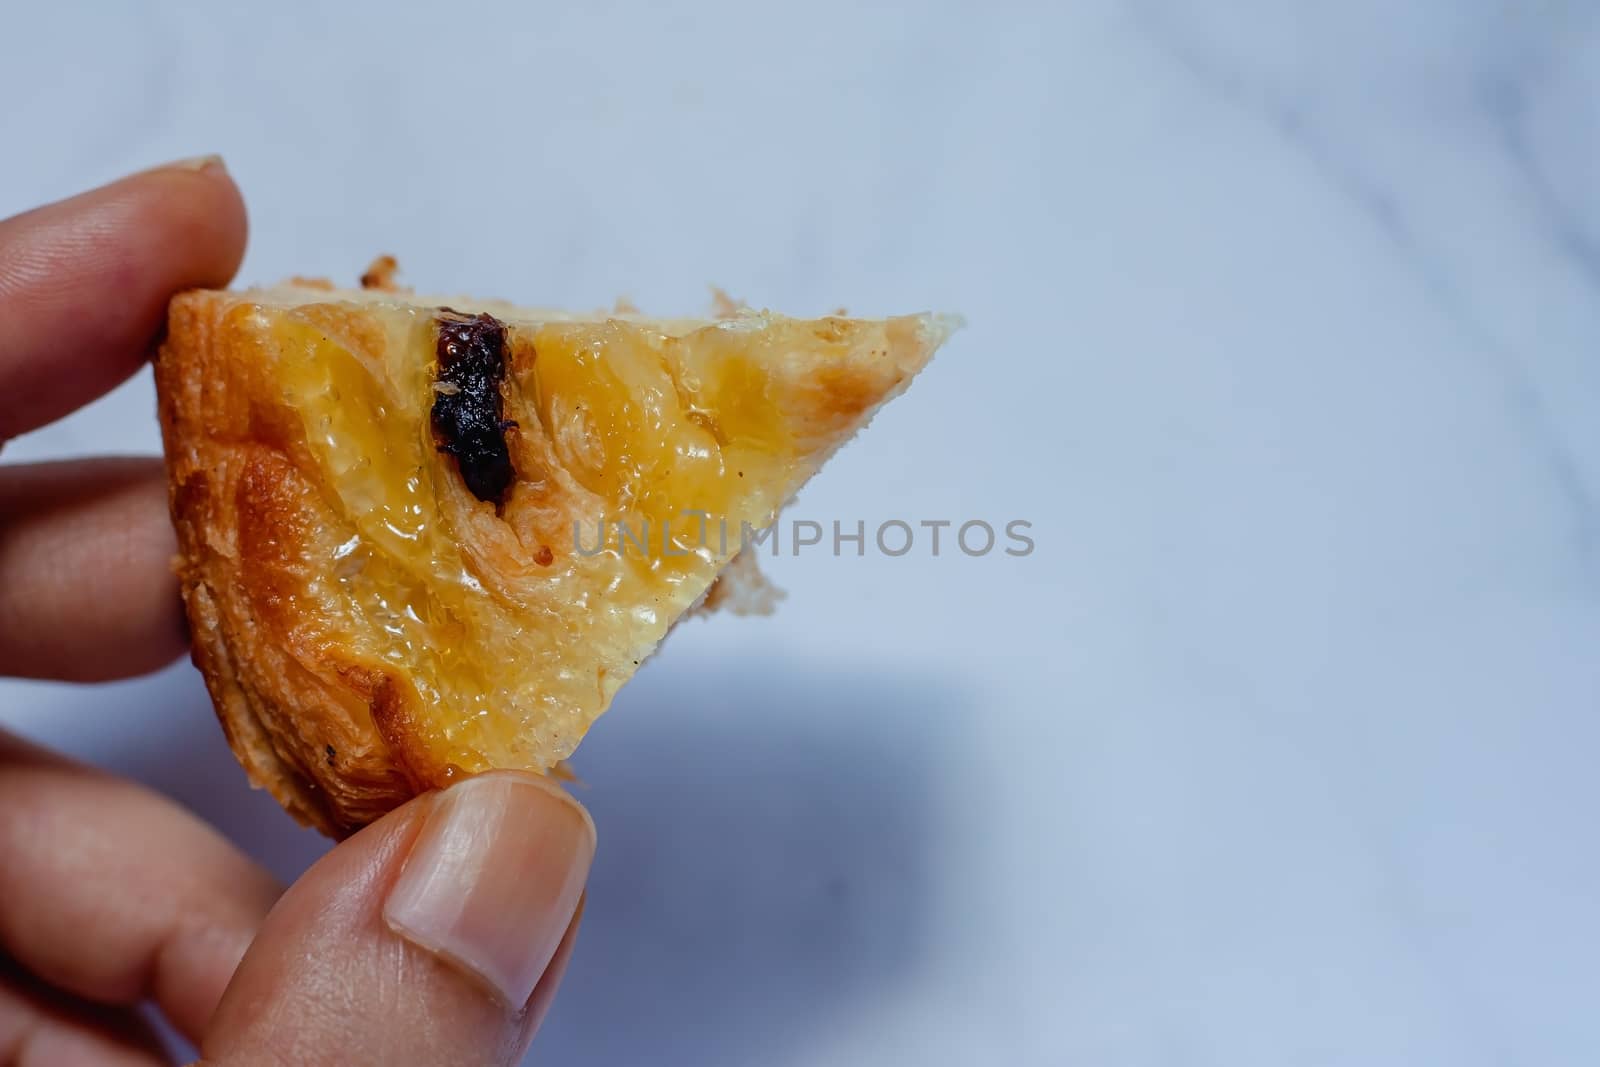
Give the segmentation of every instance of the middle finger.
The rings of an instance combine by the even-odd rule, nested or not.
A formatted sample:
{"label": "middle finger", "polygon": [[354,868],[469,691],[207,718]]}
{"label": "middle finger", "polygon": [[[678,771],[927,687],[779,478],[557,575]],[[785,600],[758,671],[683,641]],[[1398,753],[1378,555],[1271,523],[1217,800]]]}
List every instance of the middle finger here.
{"label": "middle finger", "polygon": [[0,946],[37,977],[69,993],[98,1003],[132,1005],[153,998],[174,1026],[195,1041],[280,888],[270,875],[194,816],[156,793],[0,735]]}

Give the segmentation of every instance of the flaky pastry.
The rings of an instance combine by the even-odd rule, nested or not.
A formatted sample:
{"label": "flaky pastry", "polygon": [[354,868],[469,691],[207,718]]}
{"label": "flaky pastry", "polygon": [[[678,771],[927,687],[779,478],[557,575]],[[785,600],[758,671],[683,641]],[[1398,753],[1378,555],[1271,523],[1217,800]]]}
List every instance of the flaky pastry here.
{"label": "flaky pastry", "polygon": [[174,299],[155,367],[182,581],[194,651],[231,745],[249,775],[301,820],[338,837],[420,792],[490,767],[548,771],[560,764],[678,618],[704,602],[735,601],[712,585],[739,552],[743,532],[764,528],[825,459],[919,371],[952,327],[940,316],[804,320],[731,307],[723,319],[651,320],[631,310],[585,315],[521,309],[497,302],[416,297],[392,287],[393,262],[377,262],[358,291],[302,280],[275,289],[185,292]]}

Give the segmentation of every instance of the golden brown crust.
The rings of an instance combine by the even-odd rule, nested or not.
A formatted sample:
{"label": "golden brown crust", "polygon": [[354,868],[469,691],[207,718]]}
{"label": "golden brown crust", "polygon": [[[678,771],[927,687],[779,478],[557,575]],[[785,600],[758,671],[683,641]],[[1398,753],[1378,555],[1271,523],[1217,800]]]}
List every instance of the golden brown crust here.
{"label": "golden brown crust", "polygon": [[[288,399],[252,295],[201,291],[175,297],[155,370],[170,485],[170,505],[180,547],[178,573],[192,628],[193,660],[204,676],[230,744],[250,776],[298,819],[336,837],[349,833],[423,790],[442,786],[463,772],[428,734],[429,707],[406,670],[357,652],[307,590],[327,586],[349,518],[307,438],[303,415]],[[566,550],[575,527],[598,516],[599,501],[567,468],[554,438],[513,377],[507,395],[524,429],[509,439],[518,478],[502,510],[473,499],[458,479],[435,483],[439,505],[465,564],[495,593],[535,587],[553,568],[578,565]],[[873,351],[785,354],[781,404],[811,471],[919,368],[942,337],[900,336],[914,319],[872,324]],[[302,285],[290,302],[295,320],[361,357],[383,356],[389,333],[375,295],[328,290],[324,284]],[[750,558],[731,569],[746,595],[730,599],[734,584],[699,589],[707,604],[755,610],[771,605]],[[834,345],[860,326],[828,318],[806,326],[823,346]],[[539,359],[525,335],[511,338],[508,361],[524,377]],[[577,743],[573,735],[536,763],[548,770]],[[605,687],[608,668],[603,660],[591,676]],[[543,616],[582,608],[548,603]],[[377,282],[387,285],[393,268],[380,263]]]}
{"label": "golden brown crust", "polygon": [[350,832],[415,794],[422,785],[378,730],[372,707],[393,707],[383,677],[341,657],[337,648],[311,641],[295,615],[294,597],[307,563],[298,551],[317,518],[313,492],[293,460],[306,461],[299,422],[276,402],[276,392],[250,336],[225,322],[228,305],[213,294],[188,293],[173,300],[167,336],[155,363],[162,428],[168,462],[171,508],[180,546],[178,573],[190,620],[193,659],[206,681],[228,740],[254,783],[269,790],[295,817],[336,837]]}

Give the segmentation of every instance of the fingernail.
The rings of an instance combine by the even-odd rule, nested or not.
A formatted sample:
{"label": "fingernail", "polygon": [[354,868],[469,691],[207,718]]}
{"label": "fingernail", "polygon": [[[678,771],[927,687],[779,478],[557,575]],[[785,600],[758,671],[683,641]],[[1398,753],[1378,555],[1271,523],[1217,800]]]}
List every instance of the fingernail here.
{"label": "fingernail", "polygon": [[468,779],[439,794],[384,906],[385,922],[402,937],[479,977],[510,1005],[519,1009],[525,1005],[556,951],[574,915],[594,856],[595,831],[586,811],[559,786],[541,777],[513,772],[496,772]]}
{"label": "fingernail", "polygon": [[530,1000],[524,1020],[524,1024],[528,1032],[537,1032],[551,1007],[571,958],[584,911],[584,897],[580,895],[580,899],[568,928],[553,957],[540,979]]}
{"label": "fingernail", "polygon": [[154,171],[179,170],[184,171],[203,171],[213,168],[225,170],[225,162],[219,154],[208,154],[165,163],[150,169]]}

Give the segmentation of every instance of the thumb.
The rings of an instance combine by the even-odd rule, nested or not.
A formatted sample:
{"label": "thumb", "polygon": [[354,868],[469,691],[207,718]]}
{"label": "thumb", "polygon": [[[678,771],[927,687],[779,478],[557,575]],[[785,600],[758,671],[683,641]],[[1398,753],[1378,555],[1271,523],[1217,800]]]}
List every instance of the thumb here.
{"label": "thumb", "polygon": [[588,813],[558,786],[542,777],[495,771],[414,800],[334,848],[289,889],[268,916],[222,998],[202,1043],[202,1062],[220,1067],[264,1063],[307,1065],[416,1064],[420,1066],[516,1063],[552,999],[572,946],[596,839]]}

